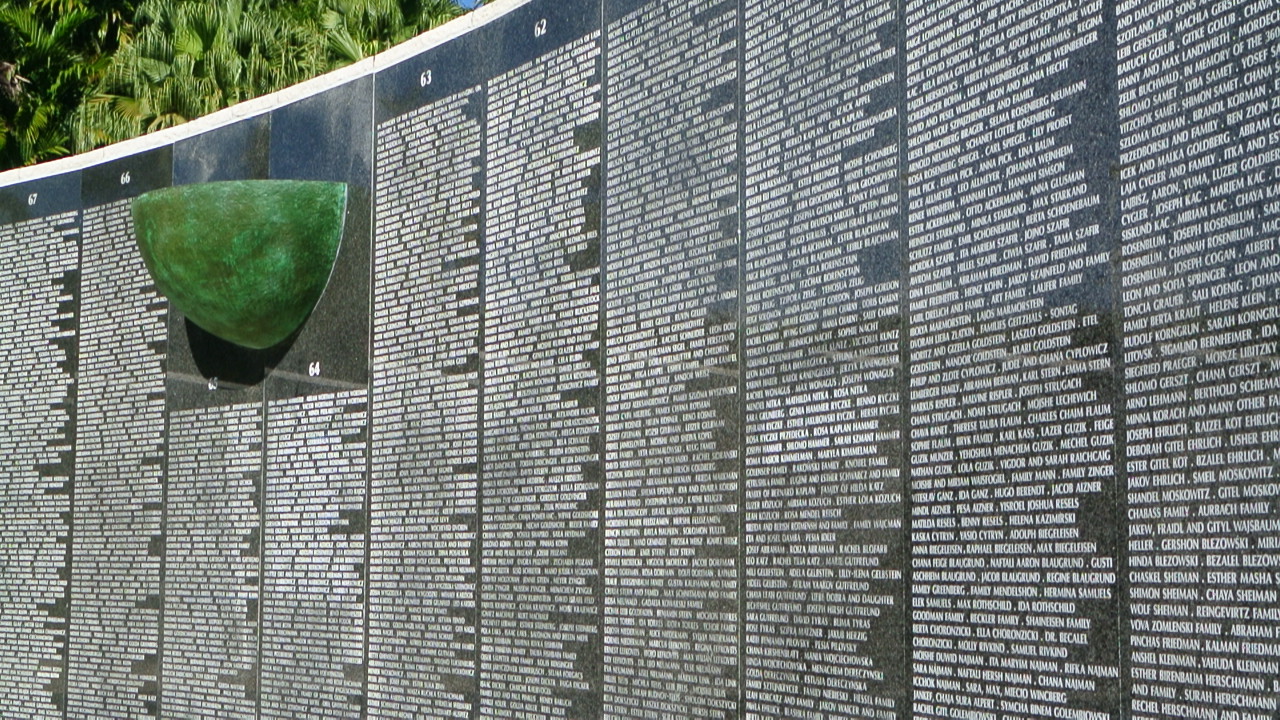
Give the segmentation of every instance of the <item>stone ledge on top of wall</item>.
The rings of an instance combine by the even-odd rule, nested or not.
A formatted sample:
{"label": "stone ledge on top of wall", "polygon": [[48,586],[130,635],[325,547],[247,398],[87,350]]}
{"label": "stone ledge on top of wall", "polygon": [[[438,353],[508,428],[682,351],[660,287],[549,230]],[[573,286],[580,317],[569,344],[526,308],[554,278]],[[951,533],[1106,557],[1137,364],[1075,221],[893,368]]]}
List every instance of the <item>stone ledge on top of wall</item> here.
{"label": "stone ledge on top of wall", "polygon": [[526,4],[532,0],[496,0],[396,46],[360,61],[274,92],[251,99],[178,125],[83,153],[0,173],[0,188],[82,169],[168,145],[248,118],[257,116],[321,93],[363,76],[371,75],[409,59],[482,26]]}

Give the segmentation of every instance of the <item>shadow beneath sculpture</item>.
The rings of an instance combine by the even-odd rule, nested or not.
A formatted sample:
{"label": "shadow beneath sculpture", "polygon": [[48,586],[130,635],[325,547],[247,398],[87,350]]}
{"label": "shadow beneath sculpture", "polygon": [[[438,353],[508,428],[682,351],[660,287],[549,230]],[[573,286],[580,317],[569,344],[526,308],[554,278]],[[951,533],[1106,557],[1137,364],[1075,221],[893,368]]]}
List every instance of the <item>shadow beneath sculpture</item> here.
{"label": "shadow beneath sculpture", "polygon": [[264,380],[269,370],[288,352],[301,328],[296,330],[280,343],[265,349],[252,349],[222,339],[203,329],[188,318],[183,318],[183,327],[189,349],[197,371],[204,378],[217,378],[222,384],[245,386],[256,386]]}

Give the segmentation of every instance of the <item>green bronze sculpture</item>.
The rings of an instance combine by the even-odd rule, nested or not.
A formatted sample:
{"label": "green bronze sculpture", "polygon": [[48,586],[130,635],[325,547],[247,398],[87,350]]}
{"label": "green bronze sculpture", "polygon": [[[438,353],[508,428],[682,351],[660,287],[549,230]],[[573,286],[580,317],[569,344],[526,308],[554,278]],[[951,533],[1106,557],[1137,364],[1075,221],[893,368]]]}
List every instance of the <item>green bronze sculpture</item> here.
{"label": "green bronze sculpture", "polygon": [[270,348],[290,336],[306,319],[326,287],[341,240],[347,193],[343,183],[283,180],[255,180],[198,184],[156,190],[134,199],[132,208],[137,243],[146,265],[160,292],[193,323],[221,338],[252,349]]}

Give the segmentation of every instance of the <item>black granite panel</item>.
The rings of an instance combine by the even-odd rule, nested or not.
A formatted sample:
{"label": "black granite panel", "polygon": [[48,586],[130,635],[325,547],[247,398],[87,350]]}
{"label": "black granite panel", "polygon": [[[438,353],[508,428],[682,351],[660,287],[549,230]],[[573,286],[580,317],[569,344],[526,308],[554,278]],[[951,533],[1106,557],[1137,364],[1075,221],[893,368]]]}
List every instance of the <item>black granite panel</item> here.
{"label": "black granite panel", "polygon": [[172,412],[169,418],[165,508],[162,689],[161,698],[164,717],[216,720],[257,720],[259,695],[259,648],[263,531],[263,404],[259,402]]}
{"label": "black granite panel", "polygon": [[270,178],[338,181],[348,184],[347,213],[342,242],[329,284],[309,318],[293,337],[283,342],[269,362],[273,382],[268,392],[272,399],[316,392],[328,392],[365,386],[368,380],[370,209],[372,146],[372,109],[373,77],[367,76],[273,111],[271,115]]}
{"label": "black granite panel", "polygon": [[[1279,714],[1280,354],[1280,135],[1275,126],[1280,7],[1272,0],[841,1],[790,5],[751,0],[532,0],[421,55],[272,111],[153,150],[0,189],[0,717],[60,720],[325,718],[846,720],[857,719],[1271,720]],[[160,297],[136,250],[129,205],[138,194],[175,184],[262,178],[339,180],[351,188],[342,244],[329,288],[297,334],[265,352],[237,348],[198,329]]]}
{"label": "black granite panel", "polygon": [[543,64],[564,46],[600,29],[601,21],[601,8],[598,0],[561,0],[557,2],[543,0],[539,2],[530,2],[473,31],[475,46],[483,49],[478,65],[484,68],[485,78],[496,78],[531,63]]}
{"label": "black granite panel", "polygon": [[[376,75],[374,110],[374,123],[380,128],[393,118],[401,117],[424,106],[464,92],[483,84],[487,78],[487,59],[491,53],[481,43],[480,37],[474,31],[381,71]],[[380,181],[383,171],[375,164],[375,185]]]}
{"label": "black granite panel", "polygon": [[80,192],[81,175],[77,172],[69,172],[0,188],[0,225],[7,225],[25,220],[79,210],[82,206]]}
{"label": "black granite panel", "polygon": [[261,115],[208,131],[176,143],[173,149],[173,185],[235,180],[263,179],[268,177],[270,159],[271,115]]}
{"label": "black granite panel", "polygon": [[[485,92],[478,85],[389,118],[377,126],[371,403],[372,461],[369,626],[369,711],[378,717],[473,717],[477,696],[478,624],[480,404],[484,261],[483,222]],[[387,94],[397,98],[402,90],[393,84]]]}
{"label": "black granite panel", "polygon": [[72,589],[68,718],[141,717],[159,714],[159,701],[163,534],[164,461],[166,452],[165,379],[167,301],[159,294],[137,250],[130,210],[131,196],[169,184],[170,156],[167,150],[147,153],[84,171],[85,204],[81,261],[81,332],[77,376],[78,405]]}
{"label": "black granite panel", "polygon": [[965,0],[945,3],[908,2],[906,9],[906,138],[910,420],[912,688],[916,718],[987,714],[1027,717],[1121,717],[1117,653],[1117,542],[1114,511],[1116,454],[1113,296],[1115,236],[1110,226],[1114,138],[1114,91],[1106,67],[1116,48],[1109,12],[1099,1],[987,6]]}
{"label": "black granite panel", "polygon": [[[493,79],[487,86],[486,131],[483,406],[481,476],[481,580],[479,717],[496,720],[517,717],[576,719],[601,716],[601,510],[602,498],[599,184],[600,172],[600,32],[594,32]],[[529,14],[552,4],[542,2],[512,13],[505,27],[533,34],[539,29]]]}
{"label": "black granite panel", "polygon": [[821,718],[902,717],[908,711],[903,458],[906,427],[902,410],[904,326],[900,303],[905,285],[900,171],[902,70],[898,11],[895,2],[840,2],[793,8],[753,0],[746,4],[745,91],[744,351],[745,355],[746,713],[773,718],[799,713]]}
{"label": "black granite panel", "polygon": [[[21,208],[33,217],[0,225],[0,389],[0,535],[0,648],[0,706],[9,714],[20,708],[24,718],[64,718],[68,672],[68,625],[71,583],[73,489],[75,480],[76,399],[75,378],[79,322],[79,214],[74,210],[41,216],[34,210],[60,204],[51,194],[45,202]],[[7,188],[12,198],[74,185],[70,183],[44,183]]]}
{"label": "black granite panel", "polygon": [[371,138],[373,77],[366,76],[277,109],[270,114],[270,143],[269,174],[271,178],[284,179],[321,180],[350,183],[367,191],[371,179],[372,147]]}
{"label": "black granite panel", "polygon": [[170,186],[172,179],[172,147],[166,146],[92,166],[81,171],[82,207],[87,208],[105,205],[136,197],[152,190]]}
{"label": "black granite panel", "polygon": [[363,720],[364,715],[365,574],[367,519],[365,505],[368,437],[368,393],[362,390],[273,401],[268,404],[265,490],[262,531],[263,580],[261,618],[260,720]]}
{"label": "black granite panel", "polygon": [[610,135],[604,172],[605,337],[606,349],[604,716],[620,718],[719,718],[740,716],[739,630],[741,618],[740,430],[738,336],[738,19],[735,2],[707,8],[660,0],[615,17],[607,29],[607,121]]}
{"label": "black granite panel", "polygon": [[1119,11],[1120,229],[1124,322],[1124,379],[1129,587],[1127,642],[1133,718],[1271,718],[1277,715],[1280,690],[1276,685],[1280,624],[1276,568],[1280,566],[1280,485],[1276,481],[1280,395],[1280,279],[1277,235],[1280,230],[1280,137],[1275,133],[1277,68],[1275,58],[1280,13],[1273,3],[1241,2],[1205,4],[1121,3]]}

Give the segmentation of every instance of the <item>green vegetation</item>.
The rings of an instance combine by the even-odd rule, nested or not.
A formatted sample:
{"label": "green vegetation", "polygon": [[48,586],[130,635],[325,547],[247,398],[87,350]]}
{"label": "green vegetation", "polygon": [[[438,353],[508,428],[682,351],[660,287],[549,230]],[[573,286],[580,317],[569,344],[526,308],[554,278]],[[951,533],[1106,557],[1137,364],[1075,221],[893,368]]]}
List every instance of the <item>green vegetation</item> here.
{"label": "green vegetation", "polygon": [[174,125],[362,59],[464,13],[452,0],[228,0],[0,0],[0,170],[31,164],[87,150]]}

